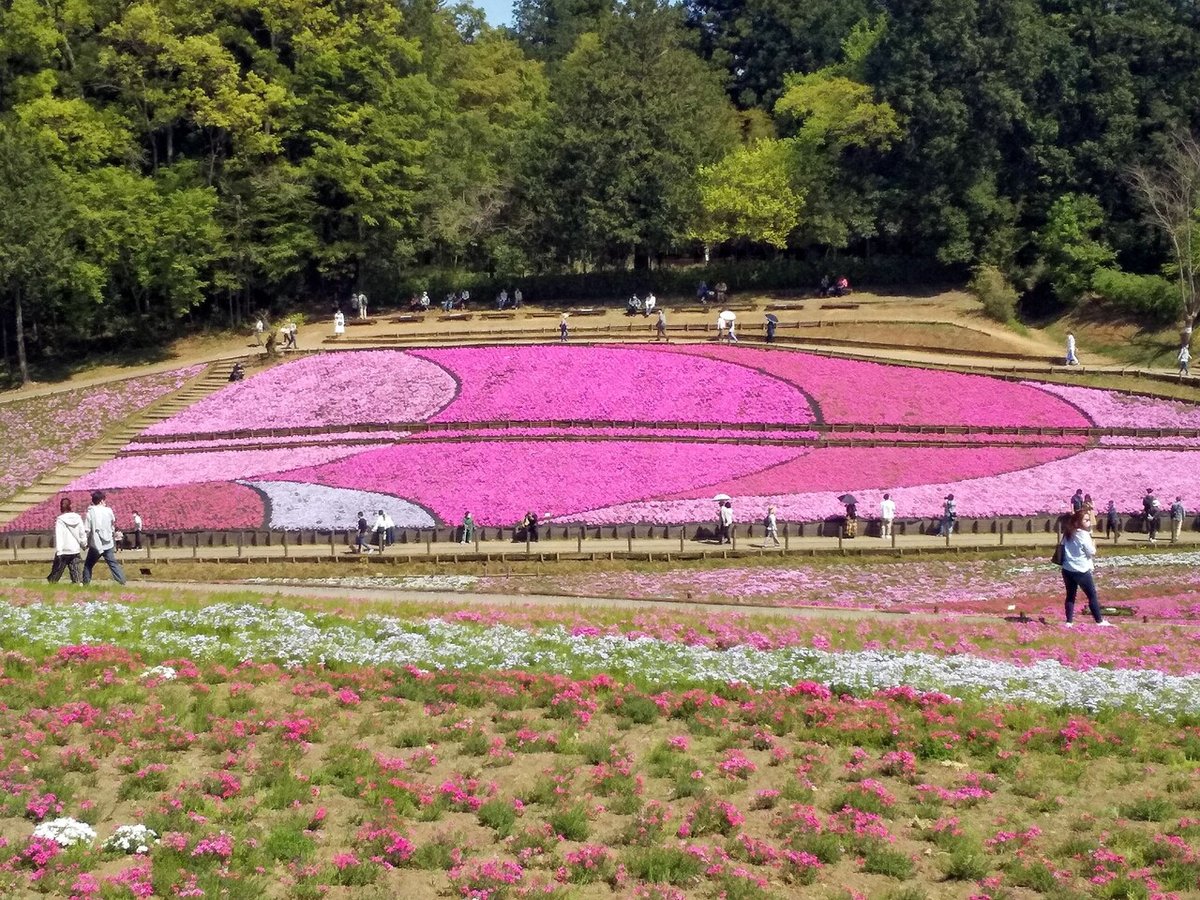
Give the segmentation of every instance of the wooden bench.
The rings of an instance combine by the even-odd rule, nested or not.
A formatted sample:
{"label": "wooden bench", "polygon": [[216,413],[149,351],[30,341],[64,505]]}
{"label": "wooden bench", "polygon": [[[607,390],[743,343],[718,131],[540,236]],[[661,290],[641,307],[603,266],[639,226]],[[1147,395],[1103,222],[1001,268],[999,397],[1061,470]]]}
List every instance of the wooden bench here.
{"label": "wooden bench", "polygon": [[861,304],[857,303],[824,303],[818,308],[822,309],[837,310],[856,310],[860,308]]}
{"label": "wooden bench", "polygon": [[426,315],[422,314],[402,314],[391,317],[388,321],[391,323],[419,323],[424,321]]}
{"label": "wooden bench", "polygon": [[497,311],[495,312],[486,312],[481,315],[481,318],[489,320],[509,320],[517,318],[515,312],[505,312]]}
{"label": "wooden bench", "polygon": [[363,319],[354,318],[352,319],[347,319],[345,323],[347,327],[356,326],[367,326],[376,324],[377,320],[371,318]]}
{"label": "wooden bench", "polygon": [[474,318],[474,314],[470,313],[448,313],[438,316],[437,321],[469,321]]}
{"label": "wooden bench", "polygon": [[604,308],[592,307],[585,307],[583,308],[575,308],[568,310],[569,315],[578,317],[585,316],[603,316],[608,311]]}

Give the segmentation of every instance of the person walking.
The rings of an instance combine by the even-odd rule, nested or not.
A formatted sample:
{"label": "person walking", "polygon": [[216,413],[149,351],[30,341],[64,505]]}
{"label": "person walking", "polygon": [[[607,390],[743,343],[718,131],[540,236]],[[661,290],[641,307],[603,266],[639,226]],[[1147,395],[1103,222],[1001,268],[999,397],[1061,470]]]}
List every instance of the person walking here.
{"label": "person walking", "polygon": [[1084,500],[1084,493],[1082,488],[1079,488],[1071,498],[1070,503],[1071,509],[1073,513],[1077,513],[1082,509]]}
{"label": "person walking", "polygon": [[1151,488],[1147,488],[1143,501],[1143,510],[1149,541],[1152,545],[1157,543],[1157,534],[1160,526],[1159,517],[1161,510],[1161,504]]}
{"label": "person walking", "polygon": [[356,549],[358,553],[369,553],[371,549],[369,541],[370,530],[364,511],[359,511],[357,521]]}
{"label": "person walking", "polygon": [[1095,530],[1096,521],[1095,506],[1092,498],[1090,494],[1085,494],[1083,498],[1083,502],[1081,510],[1084,516],[1085,526],[1089,533]]}
{"label": "person walking", "polygon": [[474,542],[475,523],[471,512],[467,511],[464,516],[461,528],[461,544],[467,545]]}
{"label": "person walking", "polygon": [[47,581],[56,584],[61,578],[64,569],[68,570],[72,584],[78,584],[82,582],[83,568],[81,556],[83,547],[87,542],[87,532],[82,518],[72,510],[72,501],[66,497],[60,499],[60,513],[55,522],[55,536],[54,541],[55,555]]}
{"label": "person walking", "polygon": [[569,335],[568,317],[568,313],[563,313],[561,317],[559,326],[560,338],[560,343],[567,343]]}
{"label": "person walking", "polygon": [[91,496],[91,504],[84,519],[87,532],[88,550],[83,569],[82,584],[91,583],[93,570],[96,562],[103,558],[107,565],[114,580],[118,583],[124,585],[126,580],[123,570],[115,554],[115,513],[105,503],[105,494],[101,491],[94,491]]}
{"label": "person walking", "polygon": [[661,340],[667,340],[666,331],[666,319],[665,310],[660,308],[658,311],[658,315],[656,323],[656,341]]}
{"label": "person walking", "polygon": [[333,333],[336,337],[345,333],[345,317],[340,309],[335,312],[333,320]]}
{"label": "person walking", "polygon": [[945,537],[951,535],[953,532],[957,517],[956,510],[956,502],[953,494],[948,494],[944,500],[943,511],[939,536]]}
{"label": "person walking", "polygon": [[386,546],[387,538],[386,518],[383,510],[379,509],[372,524],[372,529],[373,539],[375,543],[381,550]]}
{"label": "person walking", "polygon": [[766,531],[764,541],[768,538],[772,540],[774,546],[779,546],[778,531],[776,515],[776,507],[772,505],[768,507],[767,514],[764,521]]}
{"label": "person walking", "polygon": [[856,502],[845,501],[844,503],[845,509],[844,534],[845,538],[850,539],[856,538],[857,532],[857,506]]}
{"label": "person walking", "polygon": [[1190,351],[1187,346],[1183,346],[1180,350],[1177,359],[1179,370],[1181,376],[1189,375],[1190,355]]}
{"label": "person walking", "polygon": [[728,323],[728,330],[727,332],[728,340],[730,344],[739,342],[735,330],[735,321],[731,319]]}
{"label": "person walking", "polygon": [[1079,364],[1076,354],[1076,340],[1073,333],[1068,333],[1066,340],[1066,356],[1065,361],[1068,366]]}
{"label": "person walking", "polygon": [[143,520],[139,512],[134,511],[133,516],[133,526],[134,544],[133,549],[138,550],[142,549]]}
{"label": "person walking", "polygon": [[395,543],[395,532],[396,528],[395,523],[390,514],[384,511],[383,514],[385,532],[387,544],[391,545]]}
{"label": "person walking", "polygon": [[265,323],[262,317],[260,316],[255,319],[254,333],[256,342],[256,346],[263,346],[263,336],[265,328]]}
{"label": "person walking", "polygon": [[1105,537],[1116,536],[1119,532],[1119,515],[1114,500],[1110,499],[1106,511],[1106,524]]}
{"label": "person walking", "polygon": [[358,302],[359,318],[364,320],[368,318],[368,299],[366,294],[360,292],[357,296]]}
{"label": "person walking", "polygon": [[721,535],[718,543],[732,543],[733,537],[734,516],[731,501],[727,500],[722,503],[720,510]]}
{"label": "person walking", "polygon": [[895,513],[895,502],[890,498],[890,494],[885,493],[880,504],[881,524],[881,538],[886,539],[891,539],[893,532],[892,532]]}
{"label": "person walking", "polygon": [[1177,496],[1170,509],[1171,533],[1171,543],[1177,543],[1183,524],[1186,515],[1186,511],[1179,495]]}
{"label": "person walking", "polygon": [[1106,627],[1115,627],[1103,618],[1097,596],[1093,574],[1096,549],[1091,535],[1084,526],[1082,513],[1074,513],[1064,517],[1063,535],[1060,546],[1062,574],[1065,590],[1065,615],[1067,627],[1073,627],[1074,608],[1078,591],[1082,589],[1087,598],[1090,612],[1096,625]]}
{"label": "person walking", "polygon": [[513,308],[518,309],[522,306],[523,300],[523,294],[521,288],[517,287],[514,292],[513,297]]}

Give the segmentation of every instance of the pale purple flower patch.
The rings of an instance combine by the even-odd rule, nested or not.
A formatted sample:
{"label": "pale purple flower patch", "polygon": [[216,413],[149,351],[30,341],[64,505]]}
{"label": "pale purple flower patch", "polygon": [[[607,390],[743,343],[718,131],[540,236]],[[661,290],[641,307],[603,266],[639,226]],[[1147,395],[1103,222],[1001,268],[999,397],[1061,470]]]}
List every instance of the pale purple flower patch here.
{"label": "pale purple flower patch", "polygon": [[355,527],[359,510],[365,513],[369,523],[373,523],[376,511],[382,509],[390,515],[398,528],[429,528],[437,524],[427,510],[394,495],[286,481],[250,481],[245,483],[267,495],[270,507],[270,527],[289,530],[310,529],[351,529]]}

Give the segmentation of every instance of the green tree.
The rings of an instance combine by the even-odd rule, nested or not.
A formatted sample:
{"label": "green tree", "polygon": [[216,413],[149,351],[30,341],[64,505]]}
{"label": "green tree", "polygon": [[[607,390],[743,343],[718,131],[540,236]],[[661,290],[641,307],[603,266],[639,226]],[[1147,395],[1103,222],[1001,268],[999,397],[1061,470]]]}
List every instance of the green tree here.
{"label": "green tree", "polygon": [[613,0],[516,0],[513,4],[513,31],[523,47],[533,58],[549,62],[559,60],[571,51],[582,34],[597,30],[604,19],[612,14],[617,5]]}
{"label": "green tree", "polygon": [[19,378],[24,385],[30,382],[28,329],[51,323],[55,318],[74,313],[81,301],[100,300],[101,272],[79,252],[80,235],[70,181],[63,171],[47,160],[47,151],[27,129],[11,122],[0,123],[0,296],[4,301],[6,316],[12,314]]}
{"label": "green tree", "polygon": [[1069,303],[1076,301],[1090,288],[1093,276],[1097,270],[1112,263],[1116,257],[1113,251],[1095,236],[1104,223],[1103,213],[1097,200],[1089,195],[1068,194],[1059,198],[1051,207],[1046,224],[1038,233],[1036,239],[1046,277],[1056,295],[1062,302]]}
{"label": "green tree", "polygon": [[698,175],[702,213],[695,221],[689,233],[709,247],[735,239],[772,246],[781,249],[786,247],[790,235],[799,222],[805,194],[793,184],[800,164],[794,142],[769,139],[738,148],[715,164],[701,167]]}
{"label": "green tree", "polygon": [[686,241],[689,223],[699,210],[699,195],[696,174],[700,166],[715,162],[737,143],[738,117],[724,96],[719,77],[687,45],[679,10],[650,0],[635,0],[601,23],[600,32],[585,34],[557,69],[552,86],[552,108],[531,147],[527,175],[521,188],[527,209],[532,210],[540,246],[560,261],[593,262],[617,261],[633,257],[637,265]]}
{"label": "green tree", "polygon": [[812,72],[833,65],[844,57],[843,41],[856,24],[881,13],[888,4],[874,0],[686,0],[687,20],[698,36],[703,55],[728,73],[728,91],[741,108],[771,108],[783,91],[785,75],[792,72]]}
{"label": "green tree", "polygon": [[874,236],[876,230],[877,198],[874,180],[862,170],[900,137],[902,132],[897,115],[889,104],[876,101],[872,88],[842,75],[835,67],[808,75],[789,75],[785,80],[785,91],[775,106],[782,132],[789,134],[797,164],[795,180],[805,199],[797,241],[802,244],[813,243],[839,248],[844,247],[854,238]]}

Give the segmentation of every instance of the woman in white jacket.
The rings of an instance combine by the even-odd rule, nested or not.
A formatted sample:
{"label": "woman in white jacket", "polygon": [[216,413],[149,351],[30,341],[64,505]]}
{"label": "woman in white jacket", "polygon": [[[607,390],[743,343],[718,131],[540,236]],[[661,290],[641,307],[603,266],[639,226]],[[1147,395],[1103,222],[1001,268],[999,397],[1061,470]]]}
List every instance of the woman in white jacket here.
{"label": "woman in white jacket", "polygon": [[1064,518],[1064,525],[1062,541],[1062,577],[1066,589],[1065,604],[1066,625],[1072,628],[1075,603],[1078,590],[1082,588],[1088,600],[1089,610],[1096,624],[1110,628],[1113,624],[1103,619],[1094,583],[1093,573],[1096,548],[1091,535],[1085,526],[1085,515],[1082,510]]}
{"label": "woman in white jacket", "polygon": [[87,541],[87,534],[82,518],[71,509],[71,499],[64,497],[60,502],[60,513],[55,522],[55,555],[51,571],[47,578],[50,583],[58,583],[65,568],[69,570],[71,582],[77,584],[82,582],[83,566],[81,555],[83,548]]}

